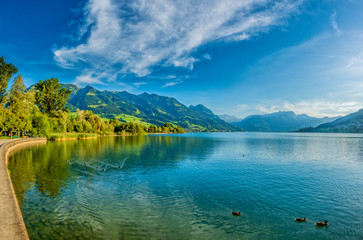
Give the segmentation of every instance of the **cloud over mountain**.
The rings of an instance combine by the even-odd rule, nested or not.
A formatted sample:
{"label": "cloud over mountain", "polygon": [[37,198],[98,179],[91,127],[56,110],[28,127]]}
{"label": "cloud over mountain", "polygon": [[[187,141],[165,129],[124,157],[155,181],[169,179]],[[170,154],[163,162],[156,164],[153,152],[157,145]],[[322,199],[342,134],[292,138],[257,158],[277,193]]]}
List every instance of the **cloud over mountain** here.
{"label": "cloud over mountain", "polygon": [[100,0],[89,0],[83,9],[84,13],[82,23],[77,32],[79,41],[75,43],[54,48],[54,58],[59,65],[65,68],[83,69],[81,75],[77,77],[77,82],[89,82],[93,83],[116,80],[119,74],[134,74],[139,77],[147,76],[152,73],[154,67],[178,67],[192,69],[195,62],[199,61],[199,58],[204,60],[208,58],[198,56],[197,51],[202,46],[209,43],[219,41],[242,41],[266,31],[272,27],[284,24],[287,17],[296,12],[302,1],[282,0],[277,1],[267,0],[204,0],[200,1],[186,0],[182,1],[174,0],[138,0],[132,1]]}

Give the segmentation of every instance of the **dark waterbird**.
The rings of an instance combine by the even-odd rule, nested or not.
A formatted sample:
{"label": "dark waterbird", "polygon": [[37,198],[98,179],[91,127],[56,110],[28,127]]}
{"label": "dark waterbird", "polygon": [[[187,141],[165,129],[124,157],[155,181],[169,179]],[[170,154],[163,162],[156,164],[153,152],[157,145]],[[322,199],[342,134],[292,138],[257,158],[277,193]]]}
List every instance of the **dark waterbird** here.
{"label": "dark waterbird", "polygon": [[232,215],[237,216],[241,216],[241,212],[233,212],[232,210]]}
{"label": "dark waterbird", "polygon": [[315,225],[320,227],[324,226],[328,226],[328,220],[325,220],[325,222],[316,222]]}
{"label": "dark waterbird", "polygon": [[298,222],[306,222],[307,220],[307,218],[295,218],[295,221]]}

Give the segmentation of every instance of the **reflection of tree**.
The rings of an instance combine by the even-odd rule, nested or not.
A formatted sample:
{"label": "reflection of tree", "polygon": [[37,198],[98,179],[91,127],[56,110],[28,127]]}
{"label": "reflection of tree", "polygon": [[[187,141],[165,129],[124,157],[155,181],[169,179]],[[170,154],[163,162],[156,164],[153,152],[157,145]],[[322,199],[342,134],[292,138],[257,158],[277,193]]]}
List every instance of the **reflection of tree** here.
{"label": "reflection of tree", "polygon": [[9,163],[8,167],[10,171],[11,175],[12,183],[16,193],[16,196],[21,204],[24,200],[24,196],[26,191],[31,188],[32,184],[35,180],[36,176],[35,175],[33,163],[33,156],[32,152],[28,151],[19,151],[16,155],[18,157],[11,157]]}
{"label": "reflection of tree", "polygon": [[25,191],[29,189],[33,184],[43,194],[53,197],[59,196],[62,187],[70,176],[69,169],[65,163],[72,151],[66,146],[60,146],[55,148],[50,146],[38,146],[32,148],[20,150],[11,157],[9,163],[9,169],[11,172],[11,176],[16,194],[21,202],[23,201]]}
{"label": "reflection of tree", "polygon": [[[216,140],[209,138],[201,138],[170,136],[132,136],[102,137],[95,139],[55,142],[48,142],[47,145],[24,149],[17,152],[9,159],[9,166],[14,187],[22,209],[24,219],[31,239],[104,239],[104,226],[101,218],[95,217],[106,206],[93,202],[98,200],[97,191],[93,192],[97,187],[110,185],[112,190],[117,185],[119,174],[125,173],[124,177],[139,171],[158,171],[178,167],[181,160],[188,159],[199,159],[208,155]],[[130,233],[122,226],[117,227],[122,230],[121,235]],[[101,171],[95,166],[106,166],[106,173]],[[136,188],[132,191],[145,191],[144,189]],[[113,204],[112,197],[106,204]],[[94,181],[102,184],[94,186]],[[128,189],[127,184],[123,188]],[[123,166],[121,170],[118,166]]]}
{"label": "reflection of tree", "polygon": [[118,151],[122,157],[113,160],[113,163],[121,164],[123,157],[128,157],[127,164],[124,168],[125,170],[135,168],[139,169],[142,168],[153,168],[157,169],[161,167],[175,167],[179,161],[190,156],[202,156],[208,154],[206,149],[211,149],[210,145],[214,143],[214,139],[171,136],[137,136],[133,137],[120,138],[121,143],[118,146]]}
{"label": "reflection of tree", "polygon": [[[84,171],[75,171],[83,166],[83,162],[87,162],[94,166],[104,164],[109,164],[116,167],[107,169],[110,171],[121,170],[116,168],[121,165],[125,158],[127,158],[127,163],[122,170],[132,171],[132,169],[146,169],[153,168],[156,170],[161,167],[176,167],[179,160],[184,159],[189,156],[196,155],[205,155],[208,148],[210,149],[213,139],[170,136],[121,136],[119,137],[103,137],[95,139],[57,142],[50,142],[45,146],[40,146],[21,150],[13,155],[10,159],[9,164],[9,168],[15,191],[21,203],[24,199],[24,193],[34,185],[37,190],[43,194],[54,198],[60,195],[63,187],[74,179],[79,175],[84,174]],[[94,175],[87,175],[89,181],[93,181]],[[73,165],[67,165],[67,160]],[[89,169],[89,171],[97,171],[95,170]]]}

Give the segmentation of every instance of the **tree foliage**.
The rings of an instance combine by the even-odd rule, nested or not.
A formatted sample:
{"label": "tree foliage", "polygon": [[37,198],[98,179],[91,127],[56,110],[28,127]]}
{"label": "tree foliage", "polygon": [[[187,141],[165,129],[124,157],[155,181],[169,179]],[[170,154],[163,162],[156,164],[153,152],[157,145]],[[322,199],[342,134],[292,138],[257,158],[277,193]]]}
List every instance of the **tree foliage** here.
{"label": "tree foliage", "polygon": [[6,63],[3,57],[0,57],[0,103],[3,103],[5,99],[7,89],[8,85],[8,82],[14,74],[16,74],[18,70],[17,69],[14,65],[10,63]]}
{"label": "tree foliage", "polygon": [[66,104],[70,94],[71,94],[71,90],[68,90],[62,86],[56,78],[50,78],[52,79],[41,80],[36,84],[35,84],[34,88],[36,92],[35,97],[36,104],[43,113],[51,114],[55,111],[64,110],[65,104]]}
{"label": "tree foliage", "polygon": [[6,104],[7,108],[14,114],[15,118],[16,124],[15,128],[17,132],[28,132],[31,128],[31,115],[35,109],[34,100],[34,92],[30,91],[26,91],[26,87],[25,86],[24,81],[21,75],[14,78],[14,81],[8,95],[9,95]]}

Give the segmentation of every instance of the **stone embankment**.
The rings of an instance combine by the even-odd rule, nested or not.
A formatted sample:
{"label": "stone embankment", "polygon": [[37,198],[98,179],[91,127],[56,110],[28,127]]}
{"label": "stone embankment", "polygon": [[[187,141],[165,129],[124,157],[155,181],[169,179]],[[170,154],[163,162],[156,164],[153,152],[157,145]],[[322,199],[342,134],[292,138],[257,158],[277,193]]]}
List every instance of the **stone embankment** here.
{"label": "stone embankment", "polygon": [[0,240],[18,240],[29,239],[25,225],[23,219],[12,184],[8,169],[7,167],[8,163],[8,156],[17,149],[33,145],[43,144],[47,143],[45,138],[21,138],[23,139],[0,140]]}

